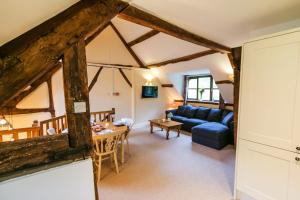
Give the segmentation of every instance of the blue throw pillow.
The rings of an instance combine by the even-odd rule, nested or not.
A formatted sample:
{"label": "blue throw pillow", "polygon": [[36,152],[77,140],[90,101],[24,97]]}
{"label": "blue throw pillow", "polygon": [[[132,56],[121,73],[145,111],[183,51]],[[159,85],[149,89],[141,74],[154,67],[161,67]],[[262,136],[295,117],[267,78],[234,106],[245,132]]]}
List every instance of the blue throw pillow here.
{"label": "blue throw pillow", "polygon": [[183,116],[184,112],[186,106],[179,106],[177,110],[176,114],[180,116]]}
{"label": "blue throw pillow", "polygon": [[185,106],[187,107],[185,108],[183,116],[187,117],[188,118],[193,118],[196,112],[197,108],[196,108],[192,106],[188,105],[189,106]]}
{"label": "blue throw pillow", "polygon": [[221,118],[222,112],[222,110],[218,109],[211,109],[208,115],[207,120],[213,122],[219,122]]}
{"label": "blue throw pillow", "polygon": [[232,121],[234,116],[233,112],[230,112],[222,119],[221,123],[227,126],[228,126],[231,121]]}
{"label": "blue throw pillow", "polygon": [[198,107],[196,112],[195,114],[195,118],[202,119],[202,120],[206,120],[208,115],[210,111],[210,108],[202,107]]}

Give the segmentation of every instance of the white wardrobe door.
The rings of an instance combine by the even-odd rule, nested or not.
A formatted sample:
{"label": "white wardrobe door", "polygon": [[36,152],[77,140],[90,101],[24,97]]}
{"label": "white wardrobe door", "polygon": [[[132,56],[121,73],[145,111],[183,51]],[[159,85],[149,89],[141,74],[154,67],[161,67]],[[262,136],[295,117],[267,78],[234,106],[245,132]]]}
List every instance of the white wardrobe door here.
{"label": "white wardrobe door", "polygon": [[238,159],[237,172],[238,170],[237,179],[237,189],[249,195],[255,199],[260,200],[287,200],[288,198],[290,170],[292,154],[291,152],[259,144],[241,139],[239,139],[239,146]]}
{"label": "white wardrobe door", "polygon": [[288,200],[299,200],[300,198],[300,161],[296,161],[296,158],[299,158],[300,160],[300,154],[293,154],[291,160],[292,158],[292,161],[290,169],[290,174],[289,191],[289,196]]}
{"label": "white wardrobe door", "polygon": [[246,44],[243,49],[242,77],[241,80],[241,101],[240,110],[239,133],[239,137],[260,143],[295,151],[295,146],[293,140],[296,136],[294,134],[297,128],[293,125],[300,122],[294,120],[296,115],[295,112],[296,94],[300,92],[300,88],[297,88],[299,68],[300,46],[300,32],[290,34],[271,38]]}

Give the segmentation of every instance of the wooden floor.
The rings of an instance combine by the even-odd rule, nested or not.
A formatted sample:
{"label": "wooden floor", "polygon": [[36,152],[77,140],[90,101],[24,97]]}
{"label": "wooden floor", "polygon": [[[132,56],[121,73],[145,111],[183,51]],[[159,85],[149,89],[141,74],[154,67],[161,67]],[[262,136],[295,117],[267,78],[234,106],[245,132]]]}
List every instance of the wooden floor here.
{"label": "wooden floor", "polygon": [[158,131],[151,135],[148,128],[134,130],[130,138],[131,146],[131,157],[126,156],[127,160],[121,169],[120,174],[116,174],[110,167],[109,161],[105,163],[102,171],[103,178],[99,186],[99,194],[100,200],[183,200],[197,200],[201,199],[210,200],[228,200],[232,199],[232,195],[234,175],[234,167],[235,153],[232,146],[228,146],[224,149],[219,151],[197,144],[191,142],[191,137],[183,134],[177,139],[175,132],[170,132],[170,139],[166,141],[164,132]]}

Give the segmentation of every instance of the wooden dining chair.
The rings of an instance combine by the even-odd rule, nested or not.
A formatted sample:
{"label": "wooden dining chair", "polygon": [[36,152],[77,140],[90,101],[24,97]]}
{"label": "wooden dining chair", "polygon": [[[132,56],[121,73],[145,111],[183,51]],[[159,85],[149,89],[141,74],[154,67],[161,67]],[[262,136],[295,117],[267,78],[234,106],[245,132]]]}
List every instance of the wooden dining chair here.
{"label": "wooden dining chair", "polygon": [[117,145],[119,141],[122,134],[122,132],[120,131],[116,131],[111,133],[106,133],[99,135],[93,137],[94,147],[94,162],[98,169],[97,176],[97,182],[99,182],[101,178],[101,165],[103,160],[109,158],[114,161],[116,172],[119,173],[117,155]]}

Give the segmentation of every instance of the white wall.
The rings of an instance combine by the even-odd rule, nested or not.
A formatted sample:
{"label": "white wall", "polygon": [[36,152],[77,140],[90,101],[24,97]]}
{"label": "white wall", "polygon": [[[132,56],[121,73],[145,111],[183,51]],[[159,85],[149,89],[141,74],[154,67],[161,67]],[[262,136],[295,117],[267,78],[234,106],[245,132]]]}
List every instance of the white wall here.
{"label": "white wall", "polygon": [[3,200],[49,200],[91,200],[95,199],[94,182],[92,163],[91,158],[86,160],[80,161],[46,170],[25,176],[20,177],[6,181],[0,183],[0,199]]}

